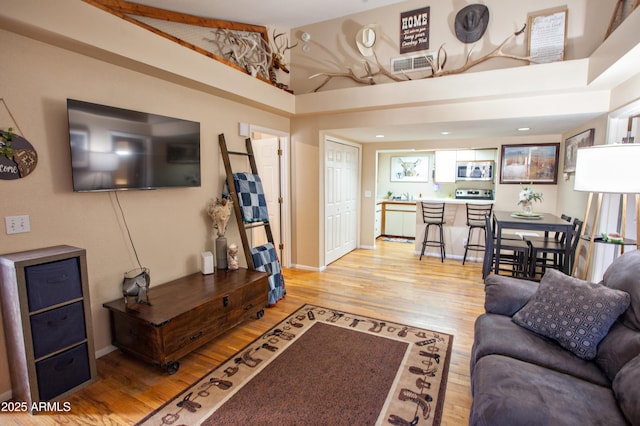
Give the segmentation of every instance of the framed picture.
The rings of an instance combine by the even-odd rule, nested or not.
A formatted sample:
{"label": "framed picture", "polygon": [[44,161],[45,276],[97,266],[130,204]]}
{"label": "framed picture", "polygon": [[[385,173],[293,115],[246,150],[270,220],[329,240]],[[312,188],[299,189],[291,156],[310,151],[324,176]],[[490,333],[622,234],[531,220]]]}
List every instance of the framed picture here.
{"label": "framed picture", "polygon": [[573,136],[565,140],[564,168],[563,173],[570,173],[575,172],[577,149],[584,147],[594,146],[594,137],[595,129],[591,128]]}
{"label": "framed picture", "polygon": [[403,156],[401,157],[391,157],[391,181],[400,182],[429,182],[429,156]]}
{"label": "framed picture", "polygon": [[547,143],[539,144],[502,145],[501,153],[500,176],[500,184],[525,184],[529,183],[544,184],[556,184],[557,182],[559,151],[560,143]]}
{"label": "framed picture", "polygon": [[430,6],[418,9],[401,13],[400,20],[400,54],[418,51],[429,50],[429,32]]}
{"label": "framed picture", "polygon": [[528,55],[534,63],[545,63],[559,61],[563,61],[565,57],[567,33],[568,8],[562,7],[528,15]]}

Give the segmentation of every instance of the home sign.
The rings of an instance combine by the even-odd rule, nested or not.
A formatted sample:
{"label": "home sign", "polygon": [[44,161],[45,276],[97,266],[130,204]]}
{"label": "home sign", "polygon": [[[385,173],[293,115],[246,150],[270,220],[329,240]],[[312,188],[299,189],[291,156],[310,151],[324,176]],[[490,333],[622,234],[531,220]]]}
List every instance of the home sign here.
{"label": "home sign", "polygon": [[30,174],[35,168],[37,164],[37,153],[31,144],[23,137],[13,133],[11,127],[7,130],[0,130],[0,179],[5,180],[13,180],[23,178]]}

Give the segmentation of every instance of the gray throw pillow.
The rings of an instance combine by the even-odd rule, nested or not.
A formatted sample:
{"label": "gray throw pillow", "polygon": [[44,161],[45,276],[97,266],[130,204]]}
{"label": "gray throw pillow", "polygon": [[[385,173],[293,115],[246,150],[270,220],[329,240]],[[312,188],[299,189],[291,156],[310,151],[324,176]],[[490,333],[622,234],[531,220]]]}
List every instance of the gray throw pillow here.
{"label": "gray throw pillow", "polygon": [[627,308],[630,302],[629,294],[623,291],[611,289],[600,284],[596,284],[573,278],[555,270],[549,270],[542,278],[537,292],[524,307],[513,316],[512,320],[520,326],[544,336],[555,340],[563,347],[583,359],[590,360],[596,356],[597,346],[606,335],[614,322]]}

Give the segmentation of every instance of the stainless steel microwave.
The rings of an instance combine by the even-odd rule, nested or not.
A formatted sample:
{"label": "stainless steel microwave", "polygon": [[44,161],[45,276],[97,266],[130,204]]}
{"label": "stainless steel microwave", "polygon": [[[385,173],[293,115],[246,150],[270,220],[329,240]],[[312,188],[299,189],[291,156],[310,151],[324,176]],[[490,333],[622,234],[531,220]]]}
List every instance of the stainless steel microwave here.
{"label": "stainless steel microwave", "polygon": [[495,164],[494,161],[456,161],[456,180],[468,180],[489,181],[493,180]]}

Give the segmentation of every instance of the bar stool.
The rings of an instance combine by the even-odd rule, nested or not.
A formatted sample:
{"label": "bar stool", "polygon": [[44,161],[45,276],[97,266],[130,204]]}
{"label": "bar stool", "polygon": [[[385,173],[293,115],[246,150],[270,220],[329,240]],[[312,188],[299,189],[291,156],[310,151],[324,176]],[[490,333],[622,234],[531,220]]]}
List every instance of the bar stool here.
{"label": "bar stool", "polygon": [[[491,216],[492,212],[493,204],[474,204],[466,203],[467,217],[468,235],[462,264],[464,265],[466,260],[467,254],[469,250],[476,251],[485,251],[485,244],[478,243],[474,244],[470,243],[473,229],[483,230],[484,234],[486,240],[486,230],[485,215]],[[479,241],[483,241],[480,238]]]}
{"label": "bar stool", "polygon": [[[441,261],[443,262],[446,256],[445,251],[444,237],[443,230],[443,226],[446,222],[444,219],[444,215],[445,203],[435,203],[421,202],[421,205],[423,217],[423,222],[426,226],[420,257],[420,261],[424,254],[426,247],[439,247],[441,254]],[[432,226],[439,228],[439,240],[433,239],[429,240],[429,228]]]}

